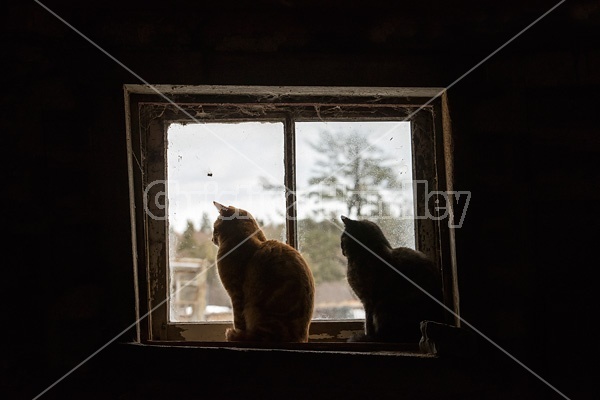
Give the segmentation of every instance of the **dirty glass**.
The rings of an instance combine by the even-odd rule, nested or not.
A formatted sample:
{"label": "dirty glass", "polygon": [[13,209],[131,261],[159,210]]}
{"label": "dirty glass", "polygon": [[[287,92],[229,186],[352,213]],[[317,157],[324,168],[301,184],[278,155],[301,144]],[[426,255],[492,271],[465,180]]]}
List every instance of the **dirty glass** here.
{"label": "dirty glass", "polygon": [[[212,201],[244,208],[252,213],[268,238],[285,241],[284,150],[283,124],[277,123],[245,122],[241,123],[171,124],[167,134],[168,143],[167,154],[169,240],[170,322],[232,321],[230,301],[218,277],[215,265],[217,247],[211,242],[213,222],[218,215]],[[341,214],[358,219],[367,218],[380,225],[393,246],[415,247],[412,160],[410,123],[394,121],[376,122],[320,122],[296,122],[296,149],[295,160],[297,207],[297,226],[299,249],[311,267],[316,283],[314,320],[348,320],[364,318],[364,310],[346,281],[346,261],[340,249]]]}
{"label": "dirty glass", "polygon": [[340,239],[342,228],[340,216],[344,215],[354,219],[369,219],[379,224],[393,246],[415,247],[413,200],[411,136],[409,122],[387,121],[383,122],[297,122],[296,127],[298,225],[299,249],[311,266],[317,285],[314,319],[364,319],[364,309],[346,282],[346,258],[341,254]]}
{"label": "dirty glass", "polygon": [[285,240],[285,201],[282,183],[284,171],[283,156],[283,123],[259,122],[172,124],[167,129],[167,184],[169,241],[170,317],[171,322],[190,322],[220,320],[232,320],[230,301],[218,277],[215,265],[217,247],[211,241],[213,224],[218,215],[213,201],[242,208],[252,213],[269,239]]}

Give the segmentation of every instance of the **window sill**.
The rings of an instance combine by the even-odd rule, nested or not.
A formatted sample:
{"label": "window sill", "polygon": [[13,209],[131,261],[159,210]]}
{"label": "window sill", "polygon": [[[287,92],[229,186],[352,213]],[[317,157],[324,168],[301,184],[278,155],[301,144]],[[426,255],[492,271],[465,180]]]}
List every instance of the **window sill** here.
{"label": "window sill", "polygon": [[437,358],[436,355],[422,352],[417,343],[342,343],[338,342],[298,343],[252,343],[230,342],[200,342],[178,341],[150,341],[142,343],[134,342],[125,343],[129,345],[150,348],[174,348],[207,349],[213,350],[219,349],[245,351],[274,352],[329,353],[360,354],[367,355],[390,356],[397,356],[423,358]]}

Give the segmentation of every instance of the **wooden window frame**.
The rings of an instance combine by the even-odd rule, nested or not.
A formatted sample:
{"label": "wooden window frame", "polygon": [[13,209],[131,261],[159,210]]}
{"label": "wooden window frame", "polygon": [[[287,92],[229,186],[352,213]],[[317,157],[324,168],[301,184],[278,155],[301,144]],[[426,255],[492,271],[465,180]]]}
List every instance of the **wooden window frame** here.
{"label": "wooden window frame", "polygon": [[[223,345],[224,331],[232,323],[214,322],[168,322],[168,226],[165,207],[148,200],[164,196],[166,202],[166,131],[170,123],[254,121],[278,121],[284,123],[284,159],[286,195],[288,215],[286,225],[287,243],[297,248],[298,241],[295,220],[295,142],[294,121],[319,121],[386,120],[411,121],[413,161],[413,179],[426,184],[415,186],[415,216],[427,215],[427,193],[452,190],[452,144],[446,92],[441,88],[290,87],[244,86],[214,86],[124,85],[130,200],[137,339],[139,343],[183,343],[200,342],[204,345]],[[444,322],[459,326],[459,305],[454,238],[454,230],[445,219],[416,218],[415,223],[415,246],[433,258],[442,270],[444,303],[451,311]],[[311,324],[309,343],[320,343],[319,347],[338,346],[354,332],[363,330],[363,321],[355,320],[333,321],[314,320]],[[450,202],[447,206],[452,219],[454,205]]]}

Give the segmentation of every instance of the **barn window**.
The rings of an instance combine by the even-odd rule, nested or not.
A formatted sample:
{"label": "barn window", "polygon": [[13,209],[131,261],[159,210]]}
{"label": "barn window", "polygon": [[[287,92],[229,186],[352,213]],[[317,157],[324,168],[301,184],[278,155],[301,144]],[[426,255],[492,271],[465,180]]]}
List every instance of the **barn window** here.
{"label": "barn window", "polygon": [[[316,304],[311,325],[310,342],[343,342],[353,332],[362,329],[364,310],[345,281],[345,259],[340,252],[341,215],[370,219],[382,226],[393,245],[417,248],[432,257],[442,269],[445,304],[457,314],[458,306],[452,230],[461,222],[454,209],[462,199],[446,195],[451,192],[451,156],[446,104],[442,89],[402,88],[227,87],[189,86],[185,87],[125,85],[129,158],[132,228],[139,339],[143,341],[221,342],[232,319],[229,299],[218,278],[215,265],[216,247],[211,241],[213,223],[218,214],[213,201],[246,209],[254,215],[268,238],[284,241],[298,249],[307,259],[317,282]],[[456,322],[448,312],[448,323]]]}

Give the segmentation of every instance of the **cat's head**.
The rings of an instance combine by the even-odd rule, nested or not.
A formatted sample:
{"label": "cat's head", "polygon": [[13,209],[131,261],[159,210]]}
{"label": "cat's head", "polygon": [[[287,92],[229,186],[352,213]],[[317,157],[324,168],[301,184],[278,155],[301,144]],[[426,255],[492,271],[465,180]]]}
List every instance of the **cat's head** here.
{"label": "cat's head", "polygon": [[222,220],[243,219],[254,219],[252,215],[247,211],[240,208],[237,208],[233,206],[226,206],[213,200],[213,203],[219,212],[218,219]]}
{"label": "cat's head", "polygon": [[212,240],[214,244],[218,246],[228,239],[237,239],[241,241],[249,237],[256,237],[260,240],[266,240],[265,237],[253,216],[246,210],[232,206],[225,206],[215,201],[212,202],[220,213],[214,223]]}
{"label": "cat's head", "polygon": [[342,215],[341,219],[344,225],[344,230],[341,236],[341,246],[343,255],[347,257],[351,254],[358,252],[369,252],[366,247],[376,252],[382,248],[392,248],[380,227],[374,222],[366,220],[354,220]]}

